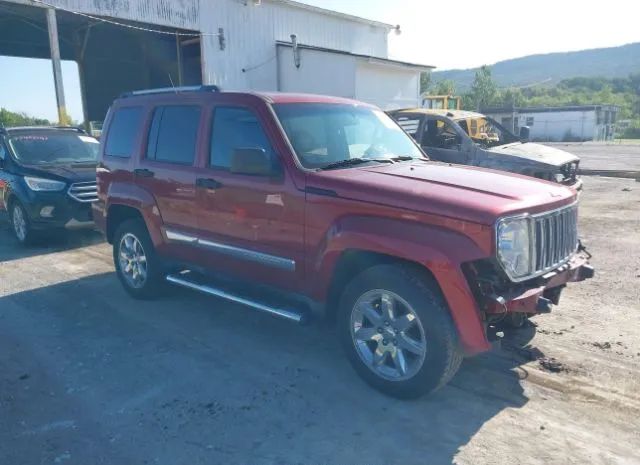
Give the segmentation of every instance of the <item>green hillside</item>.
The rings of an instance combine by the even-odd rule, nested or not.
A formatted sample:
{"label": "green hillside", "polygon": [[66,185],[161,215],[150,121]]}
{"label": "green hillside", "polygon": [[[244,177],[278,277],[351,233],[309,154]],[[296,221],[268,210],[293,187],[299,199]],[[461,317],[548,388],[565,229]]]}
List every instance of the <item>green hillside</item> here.
{"label": "green hillside", "polygon": [[[544,83],[553,84],[565,79],[576,77],[601,77],[608,78],[625,77],[630,74],[640,72],[640,42],[617,47],[594,49],[574,52],[533,55],[499,62],[491,66],[493,78],[499,87],[518,87]],[[436,71],[432,72],[432,81],[453,80],[458,91],[467,91],[471,86],[478,68],[472,69]]]}

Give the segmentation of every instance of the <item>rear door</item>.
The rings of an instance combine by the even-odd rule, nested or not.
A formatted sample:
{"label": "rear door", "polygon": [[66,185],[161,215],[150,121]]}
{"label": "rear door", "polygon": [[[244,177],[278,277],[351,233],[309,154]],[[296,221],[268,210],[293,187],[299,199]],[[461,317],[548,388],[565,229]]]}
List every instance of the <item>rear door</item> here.
{"label": "rear door", "polygon": [[188,247],[188,241],[171,239],[197,236],[198,227],[195,182],[197,175],[197,169],[194,165],[198,148],[203,110],[200,104],[190,101],[186,103],[174,104],[170,103],[157,105],[151,111],[147,127],[147,135],[140,161],[134,171],[135,183],[150,193],[154,198],[165,229],[165,233],[171,245],[171,251],[185,259],[192,260],[194,253],[193,247]]}
{"label": "rear door", "polygon": [[[241,277],[285,288],[297,288],[304,273],[303,229],[304,225],[304,193],[296,189],[275,149],[277,133],[275,128],[264,123],[271,117],[266,110],[248,105],[216,105],[209,115],[210,142],[202,168],[198,190],[198,216],[201,235],[200,249],[207,262],[207,267],[223,269]],[[232,170],[232,157],[234,149],[263,149],[269,157],[277,175],[265,176],[239,174]]]}

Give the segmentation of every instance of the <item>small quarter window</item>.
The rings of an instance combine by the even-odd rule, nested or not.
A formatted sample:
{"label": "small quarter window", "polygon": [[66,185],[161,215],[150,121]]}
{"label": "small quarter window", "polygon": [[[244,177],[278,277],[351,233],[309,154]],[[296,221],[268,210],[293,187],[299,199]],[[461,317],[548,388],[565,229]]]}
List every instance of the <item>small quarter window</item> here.
{"label": "small quarter window", "polygon": [[109,156],[126,158],[130,158],[135,148],[136,137],[140,129],[142,117],[142,107],[124,107],[115,111],[109,127],[105,144],[105,154]]}
{"label": "small quarter window", "polygon": [[195,157],[198,129],[200,121],[201,110],[200,106],[164,106],[155,109],[153,118],[149,133],[147,148],[147,159],[164,162],[189,165],[193,164]]}
{"label": "small quarter window", "polygon": [[397,122],[402,129],[410,135],[414,137],[416,136],[421,121],[420,117],[411,117],[401,116],[397,118]]}

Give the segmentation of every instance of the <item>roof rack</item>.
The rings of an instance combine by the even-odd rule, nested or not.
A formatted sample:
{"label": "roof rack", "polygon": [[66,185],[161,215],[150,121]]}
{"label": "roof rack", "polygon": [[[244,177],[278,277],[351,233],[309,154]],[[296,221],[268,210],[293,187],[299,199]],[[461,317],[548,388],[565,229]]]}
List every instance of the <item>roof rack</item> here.
{"label": "roof rack", "polygon": [[219,87],[215,85],[200,85],[198,86],[191,86],[171,87],[148,89],[133,91],[126,92],[121,94],[119,98],[125,98],[135,96],[155,94],[168,93],[196,92],[219,92],[221,91]]}
{"label": "roof rack", "polygon": [[6,134],[10,131],[16,130],[20,131],[27,130],[43,130],[58,129],[75,131],[80,133],[87,134],[83,127],[73,126],[52,125],[44,126],[35,125],[29,126],[16,126],[6,127],[0,124],[0,133]]}

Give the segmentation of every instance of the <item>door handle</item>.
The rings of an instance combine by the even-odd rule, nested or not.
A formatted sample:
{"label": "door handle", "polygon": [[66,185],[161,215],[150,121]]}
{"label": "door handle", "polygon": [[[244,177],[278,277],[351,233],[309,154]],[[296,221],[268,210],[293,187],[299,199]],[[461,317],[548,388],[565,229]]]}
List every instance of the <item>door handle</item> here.
{"label": "door handle", "polygon": [[134,169],[134,173],[136,176],[145,177],[154,177],[155,173],[154,172],[147,169]]}
{"label": "door handle", "polygon": [[209,189],[216,189],[220,188],[224,185],[218,181],[214,179],[208,178],[197,178],[196,181],[196,186],[199,187]]}

